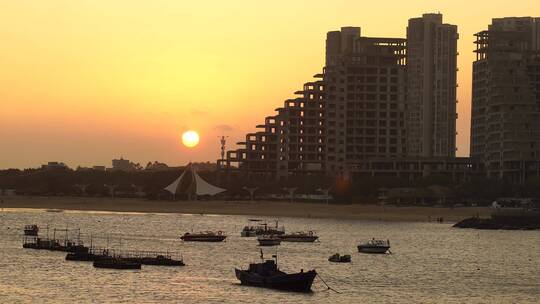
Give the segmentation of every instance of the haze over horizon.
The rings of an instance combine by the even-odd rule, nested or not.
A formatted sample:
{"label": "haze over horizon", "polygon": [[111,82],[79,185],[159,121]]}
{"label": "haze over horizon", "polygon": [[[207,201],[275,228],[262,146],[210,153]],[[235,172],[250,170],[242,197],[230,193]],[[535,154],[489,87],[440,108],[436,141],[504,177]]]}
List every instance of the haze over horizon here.
{"label": "haze over horizon", "polygon": [[[278,107],[324,67],[325,33],[346,26],[360,26],[363,36],[405,37],[407,20],[431,12],[442,12],[445,23],[457,24],[460,37],[458,44],[458,156],[469,155],[471,72],[474,55],[473,34],[487,28],[492,18],[514,16],[539,16],[538,1],[489,1],[443,1],[434,4],[424,0],[411,3],[392,0],[373,4],[353,1],[309,1],[262,3],[250,1],[189,3],[163,0],[154,2],[136,1],[21,1],[0,3],[0,63],[3,68],[0,78],[0,168],[17,168],[36,167],[48,161],[61,161],[71,166],[109,165],[112,158],[123,157],[142,164],[156,160],[173,165],[194,161],[213,161],[219,158],[219,135],[229,135],[228,149],[232,148]],[[190,128],[200,133],[200,144],[191,150],[181,145],[181,134]]]}

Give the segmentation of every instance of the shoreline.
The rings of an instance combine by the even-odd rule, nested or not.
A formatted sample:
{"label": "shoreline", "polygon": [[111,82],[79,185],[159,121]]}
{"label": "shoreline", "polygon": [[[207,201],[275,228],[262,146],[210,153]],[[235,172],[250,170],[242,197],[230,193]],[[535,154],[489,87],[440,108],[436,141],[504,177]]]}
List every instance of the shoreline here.
{"label": "shoreline", "polygon": [[404,207],[361,204],[352,204],[346,205],[317,203],[270,201],[157,201],[127,198],[64,197],[41,197],[5,196],[0,198],[3,202],[0,207],[8,209],[16,208],[35,209],[55,209],[69,211],[75,211],[153,213],[211,214],[222,215],[241,215],[263,217],[329,218],[340,219],[363,220],[398,222],[435,222],[438,217],[442,217],[445,222],[456,222],[472,216],[490,217],[490,207],[461,207],[457,208],[435,207]]}

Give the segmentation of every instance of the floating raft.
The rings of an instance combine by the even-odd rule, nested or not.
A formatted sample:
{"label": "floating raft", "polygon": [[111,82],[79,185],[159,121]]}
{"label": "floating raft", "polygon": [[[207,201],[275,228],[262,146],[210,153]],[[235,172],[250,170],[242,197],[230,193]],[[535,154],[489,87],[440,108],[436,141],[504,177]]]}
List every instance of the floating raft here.
{"label": "floating raft", "polygon": [[104,257],[106,258],[101,258],[94,261],[93,263],[93,267],[97,268],[120,269],[141,269],[141,263],[140,263],[129,261],[125,259],[113,257]]}
{"label": "floating raft", "polygon": [[44,238],[36,237],[25,237],[23,240],[23,248],[31,249],[44,250],[56,251],[69,252],[88,252],[88,247],[85,247],[82,242],[76,242],[68,239],[61,241],[57,239]]}
{"label": "floating raft", "polygon": [[110,249],[96,248],[92,247],[88,252],[79,252],[71,253],[66,256],[66,260],[75,261],[94,261],[113,258],[146,265],[169,266],[185,266],[181,255],[177,253],[154,251],[141,251],[137,250],[125,251],[121,251]]}

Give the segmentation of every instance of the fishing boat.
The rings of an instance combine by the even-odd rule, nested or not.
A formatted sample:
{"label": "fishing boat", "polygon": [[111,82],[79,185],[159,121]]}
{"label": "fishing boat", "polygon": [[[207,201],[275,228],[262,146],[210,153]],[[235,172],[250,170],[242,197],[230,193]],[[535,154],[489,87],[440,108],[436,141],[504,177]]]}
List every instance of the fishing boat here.
{"label": "fishing boat", "polygon": [[333,254],[335,255],[330,256],[328,260],[331,262],[342,263],[347,263],[351,262],[351,256],[349,255],[341,255],[338,253]]}
{"label": "fishing boat", "polygon": [[121,258],[111,257],[105,257],[107,258],[102,258],[98,259],[93,262],[93,267],[97,268],[120,269],[141,269],[141,263],[133,262]]}
{"label": "fishing boat", "polygon": [[39,228],[37,225],[33,224],[31,225],[26,225],[24,228],[24,235],[27,236],[38,236]]}
{"label": "fishing boat", "polygon": [[301,231],[303,232],[297,232],[289,234],[284,234],[279,236],[283,242],[313,242],[317,240],[319,238],[312,231],[306,232],[308,233]]}
{"label": "fishing boat", "polygon": [[138,263],[146,265],[161,266],[185,266],[183,260],[177,260],[170,258],[172,257],[161,255],[157,255],[156,257],[134,258],[127,258],[128,261],[138,262]]}
{"label": "fishing boat", "polygon": [[279,236],[271,235],[262,235],[257,238],[258,242],[259,242],[259,246],[276,246],[280,245],[281,241],[282,241],[280,237]]}
{"label": "fishing boat", "polygon": [[227,236],[221,231],[216,232],[210,231],[205,231],[207,232],[191,233],[185,233],[180,239],[187,242],[220,242],[226,239]]}
{"label": "fishing boat", "polygon": [[268,260],[264,261],[263,255],[261,250],[261,259],[262,263],[250,263],[248,270],[243,270],[235,268],[235,273],[238,280],[244,285],[269,288],[291,291],[302,292],[310,292],[313,281],[317,274],[316,270],[312,270],[305,272],[302,269],[301,272],[289,274],[279,270],[277,262],[277,255],[272,256],[276,260]]}
{"label": "fishing boat", "polygon": [[257,230],[258,232],[261,228],[261,226],[260,224],[254,225],[250,223],[258,222],[262,222],[262,220],[258,219],[249,219],[250,225],[245,225],[241,232],[241,237],[253,237],[257,236]]}
{"label": "fishing boat", "polygon": [[241,237],[253,237],[261,235],[269,235],[267,234],[281,235],[285,233],[284,227],[279,227],[279,224],[277,220],[275,222],[275,226],[270,226],[267,222],[263,222],[263,220],[257,219],[250,219],[249,222],[262,222],[255,225],[251,224],[245,226],[241,232]]}
{"label": "fishing boat", "polygon": [[372,238],[374,239],[372,239],[357,246],[359,252],[364,253],[384,254],[385,253],[390,249],[390,244],[389,240],[383,240]]}

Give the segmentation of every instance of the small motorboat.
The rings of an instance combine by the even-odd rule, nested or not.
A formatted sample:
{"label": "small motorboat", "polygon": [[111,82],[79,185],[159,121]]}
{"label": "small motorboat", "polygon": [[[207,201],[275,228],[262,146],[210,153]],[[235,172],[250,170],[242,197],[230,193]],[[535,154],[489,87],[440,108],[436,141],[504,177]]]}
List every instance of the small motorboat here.
{"label": "small motorboat", "polygon": [[374,239],[372,239],[357,246],[359,252],[363,253],[384,254],[390,249],[390,244],[389,240],[383,240],[372,238]]}
{"label": "small motorboat", "polygon": [[289,234],[284,234],[279,236],[283,242],[313,242],[317,240],[318,236],[314,235],[313,231],[308,231],[310,232],[297,232]]}
{"label": "small motorboat", "polygon": [[216,232],[210,231],[205,231],[207,232],[191,233],[185,233],[180,239],[187,242],[220,242],[226,239],[227,236],[221,231]]}
{"label": "small motorboat", "polygon": [[279,236],[269,235],[262,235],[257,238],[258,242],[259,242],[259,246],[279,246],[282,240]]}
{"label": "small motorboat", "polygon": [[111,257],[104,257],[106,258],[101,258],[94,261],[93,263],[93,267],[97,268],[120,269],[141,269],[141,263],[133,262],[121,258]]}
{"label": "small motorboat", "polygon": [[31,225],[26,225],[24,228],[24,235],[27,236],[38,236],[39,228],[37,225],[33,224]]}
{"label": "small motorboat", "polygon": [[288,274],[279,270],[277,263],[277,256],[273,256],[276,260],[268,260],[264,261],[263,256],[261,251],[261,259],[265,262],[259,263],[252,263],[247,270],[243,270],[235,268],[235,273],[238,280],[244,285],[262,287],[283,290],[301,292],[310,292],[313,281],[317,274],[316,270],[312,270],[305,272],[302,270],[297,273]]}
{"label": "small motorboat", "polygon": [[330,256],[328,260],[331,262],[342,263],[347,263],[351,262],[351,256],[349,255],[342,255],[342,256],[338,253],[333,254],[335,255]]}

